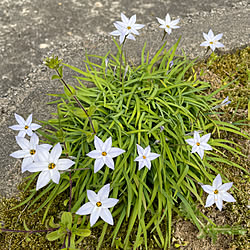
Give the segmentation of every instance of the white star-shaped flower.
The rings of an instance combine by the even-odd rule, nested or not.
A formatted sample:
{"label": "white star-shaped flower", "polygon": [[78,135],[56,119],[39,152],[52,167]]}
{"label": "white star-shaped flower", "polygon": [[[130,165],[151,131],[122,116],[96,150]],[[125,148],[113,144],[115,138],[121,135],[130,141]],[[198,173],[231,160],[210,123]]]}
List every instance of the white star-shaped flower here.
{"label": "white star-shaped flower", "polygon": [[39,149],[38,159],[33,164],[28,167],[25,169],[31,172],[36,172],[43,171],[39,174],[36,186],[36,190],[38,190],[48,184],[51,179],[54,183],[58,184],[60,179],[60,172],[57,170],[66,170],[70,168],[75,162],[69,159],[59,159],[62,153],[62,149],[60,143],[57,143],[53,148],[50,153],[46,150],[39,146],[38,145]]}
{"label": "white star-shaped flower", "polygon": [[207,47],[209,46],[213,51],[217,48],[223,47],[225,46],[221,43],[217,41],[220,40],[222,38],[223,34],[221,33],[215,36],[214,35],[213,31],[210,29],[208,33],[209,34],[203,33],[203,36],[206,41],[200,44],[200,46],[204,46]]}
{"label": "white star-shaped flower", "polygon": [[164,29],[166,33],[171,34],[173,28],[174,29],[181,28],[178,26],[176,26],[179,22],[180,19],[178,19],[171,21],[170,15],[168,13],[165,18],[165,20],[161,19],[157,17],[156,17],[158,21],[161,25],[159,27]]}
{"label": "white star-shaped flower", "polygon": [[38,124],[32,123],[32,115],[31,113],[25,122],[24,118],[19,115],[15,113],[15,117],[17,122],[19,123],[18,125],[14,125],[9,127],[10,128],[13,130],[19,130],[18,137],[25,137],[25,136],[27,133],[30,137],[33,133],[33,131],[38,129],[42,127]]}
{"label": "white star-shaped flower", "polygon": [[112,215],[108,208],[110,208],[115,206],[119,200],[114,198],[108,198],[110,190],[110,184],[107,184],[101,188],[97,194],[93,191],[91,190],[87,190],[87,195],[90,202],[88,202],[79,208],[76,214],[81,215],[86,215],[90,214],[90,223],[91,227],[95,224],[99,217],[100,217],[107,223],[111,225],[113,225],[114,224]]}
{"label": "white star-shaped flower", "polygon": [[[23,158],[22,165],[22,173],[26,171],[34,161],[38,159],[38,157],[39,151],[37,145],[38,147],[39,139],[38,137],[34,132],[30,138],[30,140],[29,142],[26,138],[20,137],[17,136],[16,138],[17,144],[23,149],[14,152],[11,154],[9,155],[15,158]],[[45,149],[45,150],[49,151],[52,146],[48,144],[41,144],[40,147]]]}
{"label": "white star-shaped flower", "polygon": [[141,170],[145,165],[150,171],[151,167],[151,161],[159,157],[160,155],[156,153],[150,153],[151,149],[149,144],[144,150],[140,145],[137,144],[137,151],[139,155],[140,156],[136,157],[134,161],[139,161],[139,170]]}
{"label": "white star-shaped flower", "polygon": [[209,207],[213,205],[215,203],[219,210],[221,211],[222,209],[223,204],[223,200],[229,202],[234,202],[236,201],[232,195],[227,192],[232,186],[233,184],[233,182],[222,184],[222,180],[220,174],[218,174],[214,180],[212,186],[202,184],[201,186],[205,192],[206,192],[209,194],[206,200],[206,204],[205,207]]}
{"label": "white star-shaped flower", "polygon": [[125,152],[123,149],[112,147],[112,138],[110,137],[104,142],[99,138],[96,135],[94,138],[94,143],[96,150],[94,150],[88,153],[87,156],[96,159],[94,165],[94,173],[98,172],[105,164],[110,168],[113,170],[114,170],[114,162],[112,158],[116,157]]}
{"label": "white star-shaped flower", "polygon": [[192,152],[190,153],[195,153],[197,152],[201,158],[202,160],[204,155],[204,150],[212,150],[212,147],[208,144],[207,143],[210,138],[211,134],[211,133],[205,135],[200,138],[200,136],[198,132],[196,131],[194,131],[194,138],[192,139],[187,139],[185,140],[188,144],[192,146]]}
{"label": "white star-shaped flower", "polygon": [[140,24],[136,24],[136,15],[133,15],[129,20],[122,12],[121,15],[122,22],[120,21],[116,21],[114,24],[117,30],[114,31],[110,33],[111,35],[116,36],[120,36],[120,44],[124,43],[125,37],[129,39],[135,40],[134,34],[135,35],[139,35],[139,33],[137,30],[142,28],[146,25]]}

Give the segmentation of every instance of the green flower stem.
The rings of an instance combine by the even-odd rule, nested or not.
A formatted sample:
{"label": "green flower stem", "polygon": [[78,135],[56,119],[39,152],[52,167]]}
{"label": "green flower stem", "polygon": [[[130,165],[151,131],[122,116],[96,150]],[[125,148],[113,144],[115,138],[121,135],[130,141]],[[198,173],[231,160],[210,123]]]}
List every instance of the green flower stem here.
{"label": "green flower stem", "polygon": [[55,69],[57,73],[60,78],[60,80],[72,95],[75,100],[78,104],[80,108],[84,111],[88,119],[94,134],[96,134],[96,132],[93,125],[91,118],[88,114],[86,110],[82,105],[79,100],[74,94],[73,96],[73,93],[70,88],[69,88],[67,84],[62,77],[62,76],[57,69]]}

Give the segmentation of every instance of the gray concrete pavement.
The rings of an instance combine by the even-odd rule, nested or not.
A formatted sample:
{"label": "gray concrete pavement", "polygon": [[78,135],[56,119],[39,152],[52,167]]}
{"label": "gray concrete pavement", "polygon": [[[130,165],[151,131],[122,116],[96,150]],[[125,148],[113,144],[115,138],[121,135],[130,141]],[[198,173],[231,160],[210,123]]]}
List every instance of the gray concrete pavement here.
{"label": "gray concrete pavement", "polygon": [[[131,60],[136,60],[146,39],[152,55],[159,46],[162,30],[159,30],[155,17],[164,18],[167,12],[175,19],[181,18],[180,24],[181,28],[173,32],[169,39],[168,47],[172,44],[182,35],[181,46],[187,55],[194,57],[204,53],[204,49],[198,45],[203,41],[202,31],[207,33],[210,28],[216,33],[224,33],[222,42],[225,46],[224,52],[249,43],[249,6],[246,1],[222,0],[177,0],[173,1],[167,0],[137,0],[113,1],[63,0],[59,1],[43,0],[1,0],[0,5],[0,110],[0,195],[11,196],[16,192],[16,185],[21,179],[20,162],[10,157],[10,153],[18,149],[14,139],[15,132],[8,129],[8,126],[15,124],[14,112],[26,117],[31,113],[38,119],[47,119],[53,111],[53,107],[44,105],[52,98],[45,95],[49,93],[60,92],[62,88],[59,82],[50,80],[51,73],[42,64],[42,59],[53,53],[63,58],[65,62],[81,67],[85,49],[89,53],[104,55],[110,49],[114,49],[109,32],[114,30],[113,22],[120,19],[120,11],[129,16],[137,14],[137,23],[147,24],[135,42],[130,40],[127,44],[127,51]],[[71,76],[66,72],[65,78],[69,80]]]}

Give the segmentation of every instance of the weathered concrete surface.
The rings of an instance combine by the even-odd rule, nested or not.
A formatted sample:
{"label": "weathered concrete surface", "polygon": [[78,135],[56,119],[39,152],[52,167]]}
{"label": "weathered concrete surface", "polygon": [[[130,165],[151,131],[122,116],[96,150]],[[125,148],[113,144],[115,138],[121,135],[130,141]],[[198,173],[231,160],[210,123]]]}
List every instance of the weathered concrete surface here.
{"label": "weathered concrete surface", "polygon": [[[249,8],[247,1],[223,0],[177,0],[173,1],[167,0],[158,1],[154,0],[116,1],[107,0],[103,1],[73,0],[52,1],[48,0],[1,0],[0,5],[0,108],[1,115],[0,122],[0,195],[10,196],[16,192],[16,184],[21,180],[20,161],[9,157],[10,153],[18,149],[14,137],[16,133],[7,128],[15,123],[14,112],[26,117],[32,112],[35,119],[47,119],[54,107],[44,105],[52,98],[45,95],[49,93],[60,92],[62,88],[59,82],[50,80],[51,73],[42,64],[42,59],[53,53],[64,59],[64,61],[79,67],[84,66],[82,61],[85,49],[90,53],[104,55],[110,48],[114,49],[109,32],[114,30],[113,22],[120,19],[120,11],[129,16],[137,14],[137,23],[147,24],[136,41],[129,41],[126,46],[131,60],[135,60],[146,40],[152,54],[159,47],[162,30],[159,30],[155,17],[164,18],[167,12],[174,18],[181,18],[180,29],[174,31],[169,38],[169,47],[182,35],[181,46],[187,54],[193,57],[204,53],[204,49],[199,46],[203,39],[202,32],[207,32],[211,27],[215,33],[224,33],[222,41],[226,51],[249,43]],[[69,80],[70,76],[67,72],[65,78]]]}

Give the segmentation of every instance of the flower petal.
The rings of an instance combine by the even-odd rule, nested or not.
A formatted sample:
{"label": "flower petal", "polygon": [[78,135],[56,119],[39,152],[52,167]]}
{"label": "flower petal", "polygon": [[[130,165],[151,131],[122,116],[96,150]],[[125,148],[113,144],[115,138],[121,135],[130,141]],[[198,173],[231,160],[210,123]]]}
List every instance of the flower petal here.
{"label": "flower petal", "polygon": [[112,137],[111,136],[103,143],[102,152],[104,151],[108,153],[112,146]]}
{"label": "flower petal", "polygon": [[26,133],[30,136],[32,136],[33,132],[31,128],[29,126],[27,130],[26,128]]}
{"label": "flower petal", "polygon": [[135,29],[141,29],[146,26],[142,24],[134,24],[133,27]]}
{"label": "flower petal", "polygon": [[56,163],[61,155],[62,153],[62,148],[60,144],[61,143],[57,143],[52,150],[49,157],[49,162],[51,162]]}
{"label": "flower petal", "polygon": [[51,180],[49,171],[44,171],[39,174],[36,186],[36,190],[38,190],[47,185],[50,181]]}
{"label": "flower petal", "polygon": [[56,165],[56,168],[59,170],[66,170],[70,168],[71,166],[75,164],[75,162],[69,159],[59,159]]}
{"label": "flower petal", "polygon": [[8,127],[11,129],[14,130],[23,130],[24,128],[24,126],[20,125],[13,125]]}
{"label": "flower petal", "polygon": [[138,170],[141,170],[145,165],[146,167],[146,161],[144,159],[143,161],[139,161],[139,166]]}
{"label": "flower petal", "polygon": [[42,127],[43,126],[33,123],[30,125],[31,130],[33,130],[33,131],[38,129]]}
{"label": "flower petal", "polygon": [[207,143],[209,141],[211,134],[212,133],[208,133],[208,134],[202,136],[200,140],[200,143]]}
{"label": "flower petal", "polygon": [[180,19],[176,19],[176,20],[171,21],[171,27],[174,26],[179,23]]}
{"label": "flower petal", "polygon": [[203,142],[200,144],[200,148],[203,150],[213,150],[211,146],[208,144]]}
{"label": "flower petal", "polygon": [[27,166],[26,170],[30,171],[28,172],[32,172],[47,171],[48,169],[48,163],[46,162],[42,162],[38,161],[40,162],[33,162],[35,163],[31,165],[33,166],[29,165],[31,166]]}
{"label": "flower petal", "polygon": [[210,194],[209,194],[206,200],[206,202],[205,207],[209,207],[213,205],[215,201],[214,200],[214,195]]}
{"label": "flower petal", "polygon": [[94,165],[94,173],[98,172],[104,165],[104,163],[103,158],[99,158],[101,159],[96,159]]}
{"label": "flower petal", "polygon": [[200,142],[200,136],[198,132],[196,131],[194,131],[194,139],[195,143]]}
{"label": "flower petal", "polygon": [[29,128],[32,122],[32,114],[30,114],[27,119],[25,123],[27,126],[28,124]]}
{"label": "flower petal", "polygon": [[26,130],[21,130],[20,132],[19,130],[18,137],[25,137],[26,134]]}
{"label": "flower petal", "polygon": [[102,158],[102,153],[101,155],[102,151],[96,150],[94,150],[86,154],[88,157],[96,159],[101,158]]}
{"label": "flower petal", "polygon": [[227,192],[222,192],[224,193],[221,193],[222,200],[223,200],[227,202],[236,202],[236,201],[232,195]]}
{"label": "flower petal", "polygon": [[28,171],[28,169],[33,167],[34,165],[32,157],[27,157],[29,158],[24,158],[22,163],[21,170],[22,168],[22,173],[25,173],[23,172]]}
{"label": "flower petal", "polygon": [[112,225],[114,224],[112,215],[110,211],[106,208],[102,208],[100,211],[100,217],[107,223],[111,225]]}
{"label": "flower petal", "polygon": [[30,150],[30,143],[27,139],[22,137],[16,136],[16,141],[19,146],[24,150]]}
{"label": "flower petal", "polygon": [[130,30],[131,33],[137,35],[139,35],[139,32],[135,29],[132,27]]}
{"label": "flower petal", "polygon": [[143,155],[148,156],[149,155],[151,150],[150,145],[148,145],[144,150],[144,151]]}
{"label": "flower petal", "polygon": [[153,153],[148,153],[150,154],[146,157],[151,161],[159,157],[160,155],[161,154]]}
{"label": "flower petal", "polygon": [[184,140],[190,145],[193,146],[195,145],[195,140],[192,138]]}
{"label": "flower petal", "polygon": [[10,154],[11,157],[16,158],[24,158],[28,156],[30,156],[30,154],[29,150],[20,150],[16,151]]}
{"label": "flower petal", "polygon": [[121,34],[121,32],[117,30],[114,31],[109,34],[115,36],[120,36]]}
{"label": "flower petal", "polygon": [[210,29],[208,33],[209,38],[212,40],[214,38],[214,34],[212,30]]}
{"label": "flower petal", "polygon": [[213,41],[217,41],[221,39],[223,35],[223,33],[221,33],[217,35],[213,38]]}
{"label": "flower petal", "polygon": [[95,206],[90,202],[88,202],[82,206],[77,210],[76,214],[81,215],[86,215],[91,214]]}
{"label": "flower petal", "polygon": [[130,18],[129,23],[129,25],[132,26],[136,23],[136,14],[135,14]]}
{"label": "flower petal", "polygon": [[51,178],[54,183],[59,184],[60,178],[60,174],[58,170],[54,169],[50,170],[49,171]]}
{"label": "flower petal", "polygon": [[130,39],[135,41],[136,40],[134,36],[132,34],[128,34],[127,39]]}
{"label": "flower petal", "polygon": [[112,158],[107,155],[107,156],[104,157],[105,161],[105,164],[110,168],[113,170],[114,170],[114,162]]}
{"label": "flower petal", "polygon": [[165,18],[165,22],[166,24],[170,24],[171,20],[170,16],[167,12],[167,14]]}
{"label": "flower petal", "polygon": [[48,144],[42,144],[38,146],[42,148],[45,150],[49,151],[51,149],[52,145]]}
{"label": "flower petal", "polygon": [[24,118],[19,115],[15,113],[14,116],[15,114],[15,118],[16,120],[19,124],[20,125],[24,127],[26,122],[25,122]]}
{"label": "flower petal", "polygon": [[102,201],[108,198],[110,190],[110,184],[107,184],[105,185],[99,190],[98,195],[97,193],[99,199]]}
{"label": "flower petal", "polygon": [[157,20],[161,25],[165,25],[165,21],[164,20],[157,17],[156,18]]}
{"label": "flower petal", "polygon": [[94,205],[99,201],[100,201],[98,196],[95,192],[91,190],[87,190],[87,196],[90,202]]}
{"label": "flower petal", "polygon": [[217,48],[224,47],[225,47],[222,43],[218,42],[216,42],[215,45]]}
{"label": "flower petal", "polygon": [[147,158],[146,157],[145,162],[147,164],[145,164],[148,169],[150,170],[151,168],[151,161]]}
{"label": "flower petal", "polygon": [[199,45],[202,46],[206,46],[204,47],[210,46],[209,42],[207,41],[204,42]]}
{"label": "flower petal", "polygon": [[33,133],[30,139],[30,145],[32,149],[36,148],[36,144],[37,146],[39,142],[39,137],[34,133]]}
{"label": "flower petal", "polygon": [[214,189],[218,189],[222,184],[222,179],[219,173],[215,178],[213,182],[213,187]]}
{"label": "flower petal", "polygon": [[199,155],[202,160],[204,156],[204,150],[200,147],[198,147],[198,151],[197,152]]}
{"label": "flower petal", "polygon": [[200,147],[195,144],[194,144],[192,148],[192,149],[191,153],[195,153],[198,152]]}
{"label": "flower petal", "polygon": [[232,187],[233,183],[234,182],[229,182],[231,183],[226,183],[218,187],[218,191],[222,192],[226,192],[227,191]]}
{"label": "flower petal", "polygon": [[102,140],[96,136],[94,138],[94,143],[96,150],[101,151],[102,151],[103,145],[104,144]]}
{"label": "flower petal", "polygon": [[119,200],[114,198],[109,198],[102,201],[102,207],[105,208],[109,208],[113,207],[117,204]]}
{"label": "flower petal", "polygon": [[116,157],[125,152],[125,150],[119,148],[113,147],[109,150],[108,155],[109,156],[112,158]]}
{"label": "flower petal", "polygon": [[214,194],[214,190],[215,190],[212,186],[208,185],[201,185],[202,189],[207,193],[212,194],[210,195]]}
{"label": "flower petal", "polygon": [[94,206],[94,210],[93,208],[91,215],[90,216],[90,223],[91,227],[95,224],[99,217],[101,212],[101,208],[95,207]]}
{"label": "flower petal", "polygon": [[122,13],[121,14],[122,23],[123,21],[126,25],[127,24],[129,23],[129,19]]}
{"label": "flower petal", "polygon": [[215,199],[215,201],[217,208],[221,211],[222,211],[223,203],[222,199],[220,195],[217,195],[217,199]]}
{"label": "flower petal", "polygon": [[135,144],[137,145],[137,151],[139,155],[143,155],[144,154],[144,150],[139,144]]}
{"label": "flower petal", "polygon": [[40,145],[37,146],[37,151],[38,155],[37,156],[39,161],[40,161],[48,162],[49,161],[49,157],[50,155],[48,150],[44,149],[44,147],[40,147]]}
{"label": "flower petal", "polygon": [[119,40],[121,45],[124,41],[125,39],[125,34],[121,34]]}

